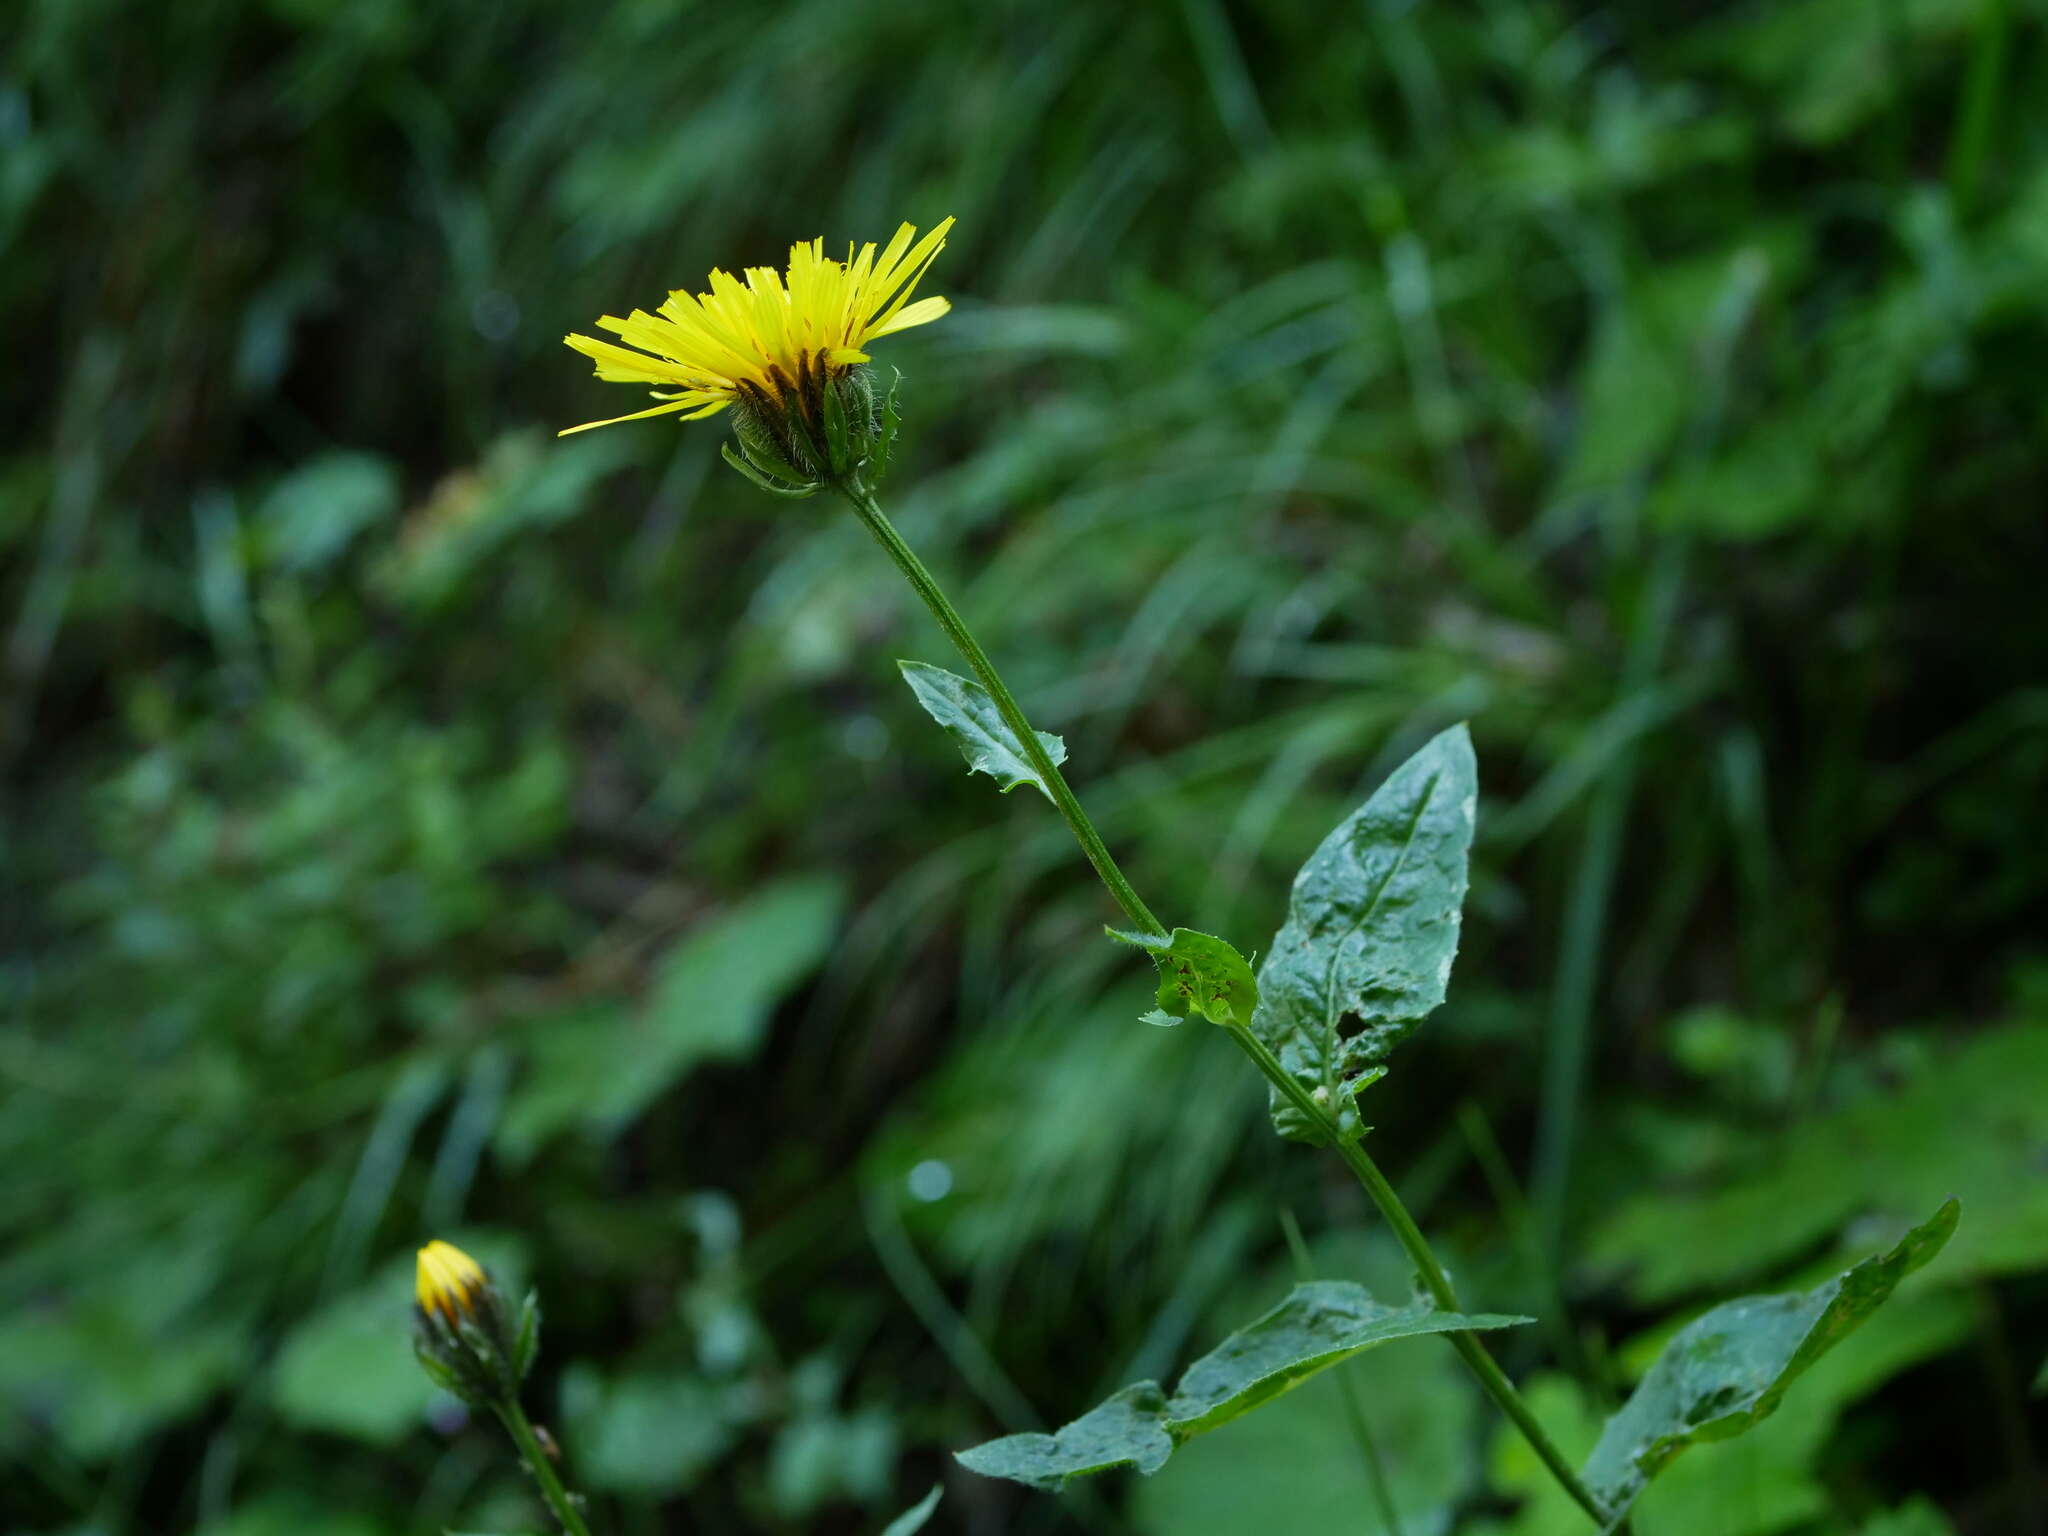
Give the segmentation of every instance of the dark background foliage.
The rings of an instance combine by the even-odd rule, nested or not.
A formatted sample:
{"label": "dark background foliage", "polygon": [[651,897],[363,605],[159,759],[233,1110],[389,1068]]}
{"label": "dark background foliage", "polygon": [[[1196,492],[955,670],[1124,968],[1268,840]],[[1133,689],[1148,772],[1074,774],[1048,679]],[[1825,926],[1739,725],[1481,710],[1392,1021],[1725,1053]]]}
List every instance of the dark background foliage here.
{"label": "dark background foliage", "polygon": [[[542,1528],[498,1441],[430,1397],[404,1344],[411,1248],[450,1235],[546,1299],[535,1399],[607,1530],[868,1531],[943,1478],[939,1530],[1376,1531],[1341,1401],[1316,1385],[1185,1451],[1163,1474],[1042,1500],[950,1470],[948,1448],[1066,1418],[1124,1380],[1169,1372],[1285,1286],[1284,1211],[1323,1271],[1407,1283],[1341,1168],[1265,1133],[1258,1084],[1205,1026],[1146,1029],[1146,968],[1098,936],[1112,912],[1043,803],[971,780],[894,673],[944,645],[843,510],[768,503],[716,463],[720,426],[652,423],[556,442],[553,428],[633,408],[557,339],[719,266],[959,216],[931,283],[955,315],[886,343],[910,411],[891,507],[983,631],[1157,910],[1262,948],[1297,863],[1429,731],[1469,718],[1486,786],[1464,951],[1449,1004],[1367,1099],[1377,1148],[1481,1305],[1545,1317],[1503,1346],[1565,1438],[1582,1441],[1672,1323],[1724,1293],[1809,1282],[1960,1193],[1965,1225],[1949,1253],[1747,1441],[1691,1453],[1643,1503],[1643,1533],[2040,1530],[2048,1315],[2048,617],[2041,360],[2048,342],[2048,63],[2037,0],[1804,0],[1728,5],[1262,0],[797,0],[775,5],[29,0],[0,17],[0,595],[6,918],[0,1133],[0,1525],[24,1531],[293,1534]],[[1434,1344],[1419,1339],[1348,1366],[1415,1531],[1577,1531]]]}

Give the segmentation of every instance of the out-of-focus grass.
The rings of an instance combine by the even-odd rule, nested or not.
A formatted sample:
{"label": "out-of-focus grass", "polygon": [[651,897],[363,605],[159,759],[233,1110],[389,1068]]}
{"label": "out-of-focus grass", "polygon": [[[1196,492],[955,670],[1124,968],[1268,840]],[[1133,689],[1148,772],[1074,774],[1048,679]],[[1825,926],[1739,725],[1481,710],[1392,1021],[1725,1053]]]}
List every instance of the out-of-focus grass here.
{"label": "out-of-focus grass", "polygon": [[[212,0],[144,11],[87,0],[22,8],[0,67],[0,395],[9,920],[0,1207],[6,1525],[30,1531],[519,1529],[539,1518],[485,1436],[432,1429],[403,1339],[403,1251],[451,1225],[530,1268],[550,1304],[545,1398],[613,1529],[867,1529],[928,1485],[949,1447],[1188,1357],[1281,1261],[1275,1191],[1316,1231],[1363,1227],[1364,1212],[1259,1128],[1259,1093],[1201,1030],[1141,1030],[1144,977],[1097,934],[1107,910],[1045,808],[971,782],[896,679],[893,656],[947,658],[853,524],[824,505],[768,506],[716,464],[716,425],[548,437],[617,404],[556,338],[723,265],[958,214],[933,284],[956,314],[890,343],[912,418],[891,509],[972,613],[1161,914],[1257,941],[1323,830],[1427,731],[1470,716],[1486,775],[1480,863],[1453,1002],[1369,1105],[1386,1153],[1489,1305],[1567,1306],[1592,1400],[1615,1389],[1651,1305],[1785,1276],[1886,1202],[1830,1137],[1911,1106],[1928,1179],[2015,1210],[2040,1126],[1926,1107],[1967,1036],[2038,1021],[2048,709],[2040,398],[2048,149],[2026,105],[2042,68],[2037,6],[1957,0],[1669,7],[928,3],[447,7]],[[1746,1529],[1850,1528],[1919,1487],[1986,1528],[2028,1510],[2047,1242],[1992,1244],[1930,1326],[1813,1413],[1792,1465],[1712,1504]],[[1672,1193],[1737,1212],[1774,1173],[1832,1214],[1750,1259],[1660,1238],[1648,1269],[1624,1267]],[[1424,1462],[1452,1504],[1523,1485],[1478,1455],[1456,1379],[1428,1378],[1456,1444],[1395,1473],[1407,1513]],[[1111,1486],[1071,1512],[1094,1527],[1184,1530],[1215,1504],[1165,1476],[1135,1505]],[[1514,1242],[1455,1112],[1480,1105],[1531,1205]],[[1056,1507],[961,1483],[948,1509],[987,1528],[1053,1529]]]}

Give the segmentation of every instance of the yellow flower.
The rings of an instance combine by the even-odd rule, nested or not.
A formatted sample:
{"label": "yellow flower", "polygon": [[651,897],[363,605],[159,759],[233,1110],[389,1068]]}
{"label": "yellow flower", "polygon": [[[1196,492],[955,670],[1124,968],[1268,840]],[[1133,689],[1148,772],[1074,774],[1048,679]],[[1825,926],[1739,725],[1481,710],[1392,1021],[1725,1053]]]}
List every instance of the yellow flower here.
{"label": "yellow flower", "polygon": [[665,386],[649,393],[667,403],[625,416],[569,428],[562,434],[674,412],[696,420],[740,403],[780,416],[786,401],[802,410],[827,383],[868,360],[868,342],[940,318],[951,308],[948,299],[933,296],[909,303],[918,280],[941,248],[954,220],[949,216],[919,240],[912,224],[903,224],[885,248],[849,246],[845,262],[824,255],[821,238],[792,246],[786,275],[773,268],[746,268],[744,284],[722,270],[711,271],[707,293],[672,292],[655,314],[637,310],[624,319],[602,316],[599,326],[618,335],[630,348],[576,334],[565,336],[566,345],[593,358],[599,379]]}
{"label": "yellow flower", "polygon": [[417,1252],[416,1297],[423,1312],[437,1316],[453,1328],[464,1317],[474,1318],[488,1282],[485,1272],[477,1262],[461,1250],[444,1241],[434,1240]]}

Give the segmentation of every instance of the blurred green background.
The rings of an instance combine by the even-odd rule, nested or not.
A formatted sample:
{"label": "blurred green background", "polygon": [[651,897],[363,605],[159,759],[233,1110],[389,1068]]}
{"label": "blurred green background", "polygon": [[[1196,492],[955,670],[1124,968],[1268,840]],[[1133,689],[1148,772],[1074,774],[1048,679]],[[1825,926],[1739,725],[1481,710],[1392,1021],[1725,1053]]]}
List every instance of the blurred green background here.
{"label": "blurred green background", "polygon": [[[1136,1478],[1044,1499],[952,1469],[950,1448],[1066,1419],[1124,1380],[1170,1372],[1285,1289],[1289,1211],[1325,1273],[1408,1281],[1338,1162],[1271,1138],[1255,1077],[1207,1028],[1146,1029],[1150,969],[1099,935],[1113,912],[1044,803],[973,780],[897,678],[894,657],[952,658],[843,507],[769,503],[717,463],[722,425],[643,424],[557,442],[554,428],[636,408],[558,339],[707,272],[959,216],[927,285],[955,314],[886,343],[910,417],[888,504],[982,631],[1154,908],[1262,948],[1297,863],[1404,752],[1453,719],[1473,722],[1486,793],[1453,999],[1367,1099],[1377,1149],[1479,1305],[1544,1317],[1501,1345],[1570,1442],[1612,1405],[1671,1324],[1724,1294],[1809,1283],[1960,1193],[1956,1244],[1748,1440],[1688,1455],[1640,1506],[1644,1536],[2042,1530],[2048,1456],[2048,453],[2048,54],[2041,0],[1804,0],[1743,4],[1222,0],[792,0],[789,4],[19,0],[0,21],[0,699],[6,907],[0,1125],[0,1529],[315,1536],[545,1527],[499,1439],[429,1394],[405,1342],[412,1248],[442,1234],[545,1296],[545,1357],[532,1392],[605,1531],[868,1532],[943,1479],[938,1531],[1377,1532],[1339,1400],[1312,1386]],[[1390,1462],[1404,1533],[1579,1531],[1438,1347],[1418,1339],[1347,1366]]]}

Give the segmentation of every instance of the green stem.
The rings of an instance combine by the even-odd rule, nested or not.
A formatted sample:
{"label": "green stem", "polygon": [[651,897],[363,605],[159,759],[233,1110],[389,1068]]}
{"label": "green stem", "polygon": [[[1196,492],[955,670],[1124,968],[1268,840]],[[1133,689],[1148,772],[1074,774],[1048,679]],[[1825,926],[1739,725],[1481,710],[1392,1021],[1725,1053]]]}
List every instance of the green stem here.
{"label": "green stem", "polygon": [[[1165,935],[1168,931],[1131,887],[1001,677],[931,573],[894,528],[865,487],[850,482],[839,487],[870,532],[908,580],[987,691],[1093,867],[1128,916],[1150,934]],[[1282,1095],[1322,1128],[1389,1222],[1439,1306],[1454,1313],[1460,1306],[1450,1281],[1397,1194],[1362,1147],[1339,1132],[1332,1114],[1292,1077],[1266,1047],[1242,1025],[1230,1025],[1227,1032]],[[1560,1484],[1601,1527],[1608,1518],[1474,1333],[1462,1330],[1446,1335],[1484,1388],[1524,1436]]]}
{"label": "green stem", "polygon": [[591,1536],[573,1497],[554,1471],[552,1463],[539,1441],[536,1431],[516,1399],[494,1404],[495,1411],[518,1447],[520,1455],[565,1532],[570,1536]]}
{"label": "green stem", "polygon": [[1131,886],[996,669],[933,576],[881,511],[873,496],[863,488],[850,485],[841,488],[866,527],[904,575],[995,702],[1031,766],[1097,874],[1130,919],[1148,934],[1163,935],[1168,932]]}
{"label": "green stem", "polygon": [[[1448,1275],[1395,1190],[1360,1143],[1339,1131],[1333,1114],[1292,1076],[1266,1046],[1241,1025],[1230,1025],[1227,1032],[1279,1093],[1322,1130],[1377,1206],[1415,1266],[1422,1283],[1440,1308],[1454,1313],[1462,1309]],[[1464,1329],[1446,1335],[1483,1388],[1518,1429],[1558,1482],[1596,1523],[1605,1528],[1609,1518],[1475,1333]]]}

